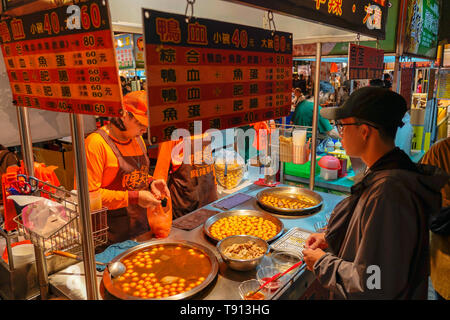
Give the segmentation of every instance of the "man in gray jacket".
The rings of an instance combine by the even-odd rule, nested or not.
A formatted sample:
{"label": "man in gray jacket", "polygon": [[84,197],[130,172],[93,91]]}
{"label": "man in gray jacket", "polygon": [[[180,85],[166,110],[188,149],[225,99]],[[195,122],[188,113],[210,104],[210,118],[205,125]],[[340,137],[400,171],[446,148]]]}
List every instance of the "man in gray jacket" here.
{"label": "man in gray jacket", "polygon": [[307,268],[314,273],[321,286],[329,291],[329,299],[427,299],[429,265],[428,236],[428,220],[430,215],[439,212],[441,204],[440,190],[449,178],[443,171],[433,167],[417,165],[402,151],[395,147],[394,141],[397,128],[402,126],[402,119],[406,109],[406,102],[399,94],[383,88],[365,87],[354,92],[341,108],[322,108],[321,115],[328,119],[338,120],[336,124],[342,136],[342,144],[349,156],[360,157],[368,168],[362,180],[353,186],[349,197],[340,202],[333,210],[326,233],[314,233],[307,239],[306,248],[303,252]]}

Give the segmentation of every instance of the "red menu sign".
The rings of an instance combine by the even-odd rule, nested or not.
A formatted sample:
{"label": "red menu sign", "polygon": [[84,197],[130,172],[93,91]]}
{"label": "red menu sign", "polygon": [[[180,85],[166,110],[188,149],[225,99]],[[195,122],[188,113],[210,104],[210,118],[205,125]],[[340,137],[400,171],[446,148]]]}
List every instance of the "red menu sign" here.
{"label": "red menu sign", "polygon": [[55,9],[25,15],[0,22],[0,31],[1,47],[15,103],[19,106],[36,108],[62,112],[93,114],[101,116],[119,116],[121,108],[121,91],[116,62],[107,2],[100,0],[75,1],[78,4],[62,6]]}
{"label": "red menu sign", "polygon": [[402,68],[401,71],[401,82],[400,93],[405,99],[407,103],[408,108],[410,107],[411,103],[412,86],[413,82],[414,70],[413,68]]}
{"label": "red menu sign", "polygon": [[182,127],[193,133],[194,121],[202,121],[202,133],[210,128],[223,129],[240,126],[255,122],[287,116],[290,112],[292,79],[292,33],[272,32],[268,30],[204,19],[193,19],[187,24],[185,16],[143,9],[146,52],[146,60],[151,139],[152,143],[170,140],[173,131]]}
{"label": "red menu sign", "polygon": [[349,73],[349,79],[381,79],[383,74],[384,66],[384,51],[382,50],[364,46],[360,46],[355,44],[350,44],[349,49],[348,63]]}

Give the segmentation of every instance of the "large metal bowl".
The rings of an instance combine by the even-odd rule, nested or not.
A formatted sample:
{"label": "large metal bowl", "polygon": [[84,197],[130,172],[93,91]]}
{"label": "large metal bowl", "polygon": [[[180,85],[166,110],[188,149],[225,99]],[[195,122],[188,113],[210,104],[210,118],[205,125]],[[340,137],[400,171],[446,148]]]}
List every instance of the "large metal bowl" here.
{"label": "large metal bowl", "polygon": [[[279,214],[288,216],[305,215],[317,212],[323,203],[323,199],[320,194],[317,193],[308,189],[290,186],[291,187],[280,187],[268,188],[261,191],[256,195],[257,202],[265,210]],[[307,208],[297,209],[293,209],[281,208],[266,204],[261,201],[264,196],[270,196],[286,198],[291,198],[296,199],[298,195],[302,195],[314,200],[317,204],[313,206]]]}
{"label": "large metal bowl", "polygon": [[[234,236],[229,236],[218,242],[216,246],[222,258],[227,265],[232,269],[239,271],[248,271],[253,269],[260,264],[262,260],[269,250],[269,246],[267,242],[260,238],[246,235],[236,235]],[[241,244],[249,241],[254,241],[256,244],[264,249],[265,253],[259,257],[252,259],[234,259],[224,254],[224,250],[230,246],[234,244]]]}
{"label": "large metal bowl", "polygon": [[[205,289],[215,278],[217,276],[219,264],[216,256],[213,251],[208,248],[196,243],[186,241],[156,240],[154,241],[150,241],[136,246],[126,251],[114,258],[111,262],[119,261],[123,259],[127,256],[135,252],[154,246],[163,244],[174,245],[181,245],[193,248],[202,251],[209,258],[211,265],[211,271],[203,282],[198,286],[188,291],[165,298],[163,300],[178,300],[190,298]],[[114,285],[107,267],[103,274],[103,280],[106,290],[115,297],[124,300],[162,300],[158,299],[143,298],[131,296],[114,286]]]}
{"label": "large metal bowl", "polygon": [[261,217],[270,221],[276,225],[277,229],[277,234],[273,237],[265,241],[270,242],[276,239],[282,234],[284,230],[284,226],[281,220],[267,213],[254,210],[230,210],[232,211],[222,212],[217,214],[209,218],[204,224],[204,232],[209,238],[215,242],[219,242],[221,240],[213,236],[210,231],[211,226],[217,221],[223,218],[231,216],[252,216]]}

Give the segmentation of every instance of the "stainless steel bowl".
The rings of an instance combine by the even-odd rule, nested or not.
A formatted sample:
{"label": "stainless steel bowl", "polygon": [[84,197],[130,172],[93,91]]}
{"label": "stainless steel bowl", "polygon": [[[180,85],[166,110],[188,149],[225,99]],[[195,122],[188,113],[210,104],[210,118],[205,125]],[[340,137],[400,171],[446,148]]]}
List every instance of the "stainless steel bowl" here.
{"label": "stainless steel bowl", "polygon": [[283,233],[284,229],[284,225],[282,221],[276,217],[275,217],[270,214],[264,212],[253,210],[230,210],[232,211],[222,212],[217,214],[209,218],[204,224],[204,233],[211,239],[215,242],[222,240],[212,236],[210,230],[211,226],[217,221],[223,218],[234,216],[252,216],[261,217],[270,221],[276,225],[277,229],[277,234],[273,237],[265,241],[270,242],[276,239]]}
{"label": "stainless steel bowl", "polygon": [[[266,210],[272,212],[279,214],[288,216],[303,215],[309,214],[317,211],[321,207],[323,203],[323,199],[320,194],[317,193],[308,189],[296,187],[280,187],[268,188],[261,191],[256,195],[257,201],[260,206]],[[316,205],[306,208],[298,209],[294,209],[280,208],[270,205],[266,204],[261,201],[264,196],[272,196],[277,197],[297,199],[297,195],[302,195],[314,200],[316,203]]]}
{"label": "stainless steel bowl", "polygon": [[[227,265],[231,268],[238,271],[248,271],[253,269],[260,264],[262,260],[269,250],[269,246],[267,242],[260,238],[246,235],[236,235],[234,236],[229,236],[218,242],[216,246],[222,258]],[[254,241],[256,244],[264,249],[265,253],[259,257],[254,259],[234,259],[227,256],[223,253],[225,249],[234,244],[241,244],[249,241]]]}
{"label": "stainless steel bowl", "polygon": [[[219,264],[216,256],[212,250],[199,244],[187,241],[179,240],[151,240],[153,241],[146,242],[129,249],[114,258],[111,262],[120,261],[134,252],[149,248],[149,247],[156,246],[163,244],[172,245],[181,245],[202,251],[209,258],[211,265],[211,269],[209,274],[203,282],[198,286],[188,291],[165,298],[163,300],[178,300],[190,298],[206,288],[215,278],[217,276]],[[118,288],[114,284],[107,267],[103,274],[103,282],[107,291],[117,298],[124,300],[162,300],[160,299],[152,299],[148,298],[146,299],[129,295]]]}

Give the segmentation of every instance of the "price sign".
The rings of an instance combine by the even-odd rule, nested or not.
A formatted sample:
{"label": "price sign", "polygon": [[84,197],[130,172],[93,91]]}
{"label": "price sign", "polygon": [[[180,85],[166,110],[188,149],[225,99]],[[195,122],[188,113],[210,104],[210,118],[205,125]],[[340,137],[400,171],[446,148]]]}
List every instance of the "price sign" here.
{"label": "price sign", "polygon": [[121,108],[121,90],[116,62],[107,2],[101,0],[78,1],[78,4],[62,6],[55,9],[25,15],[0,22],[0,33],[1,47],[14,99],[18,106],[44,109],[59,112],[93,114],[101,116],[119,116]]}
{"label": "price sign", "polygon": [[384,66],[384,51],[382,50],[371,48],[372,47],[361,46],[354,44],[350,44],[349,49],[349,59],[348,57],[349,65],[348,64],[349,72],[349,79],[381,79],[383,74]]}
{"label": "price sign", "polygon": [[194,121],[202,121],[202,131],[212,128],[223,129],[240,126],[255,122],[287,116],[290,112],[292,83],[292,34],[267,30],[206,19],[193,19],[187,24],[184,16],[144,9],[144,18],[147,78],[151,135],[152,143],[170,140],[173,131],[182,128],[194,132]]}

